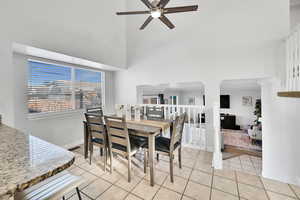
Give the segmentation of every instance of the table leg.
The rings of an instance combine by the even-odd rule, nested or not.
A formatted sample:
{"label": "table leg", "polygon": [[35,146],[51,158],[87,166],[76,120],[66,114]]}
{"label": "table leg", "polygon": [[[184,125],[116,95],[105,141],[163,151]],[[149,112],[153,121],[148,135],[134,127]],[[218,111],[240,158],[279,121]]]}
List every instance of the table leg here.
{"label": "table leg", "polygon": [[149,150],[149,156],[148,160],[149,159],[150,175],[150,185],[153,186],[154,186],[155,182],[154,178],[155,176],[154,167],[155,151],[155,136],[151,134],[151,135],[148,136]]}
{"label": "table leg", "polygon": [[87,159],[88,157],[88,136],[87,125],[85,121],[84,124],[84,158]]}

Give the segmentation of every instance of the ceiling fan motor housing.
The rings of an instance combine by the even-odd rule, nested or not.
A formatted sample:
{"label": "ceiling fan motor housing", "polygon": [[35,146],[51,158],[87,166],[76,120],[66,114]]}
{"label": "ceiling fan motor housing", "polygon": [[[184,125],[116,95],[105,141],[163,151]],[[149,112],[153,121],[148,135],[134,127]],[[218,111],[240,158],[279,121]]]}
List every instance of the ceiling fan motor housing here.
{"label": "ceiling fan motor housing", "polygon": [[155,0],[151,2],[151,3],[153,7],[157,7],[160,1],[159,0]]}

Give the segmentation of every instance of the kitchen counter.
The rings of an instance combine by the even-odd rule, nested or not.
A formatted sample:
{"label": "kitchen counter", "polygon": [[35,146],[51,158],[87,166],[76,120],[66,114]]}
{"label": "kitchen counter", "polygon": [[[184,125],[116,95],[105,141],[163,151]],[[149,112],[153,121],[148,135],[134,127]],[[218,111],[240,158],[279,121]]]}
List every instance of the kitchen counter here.
{"label": "kitchen counter", "polygon": [[74,154],[60,147],[42,140],[38,138],[1,124],[0,127],[0,200],[5,199],[12,199],[16,191],[21,191],[50,177],[69,167],[73,164],[75,158]]}

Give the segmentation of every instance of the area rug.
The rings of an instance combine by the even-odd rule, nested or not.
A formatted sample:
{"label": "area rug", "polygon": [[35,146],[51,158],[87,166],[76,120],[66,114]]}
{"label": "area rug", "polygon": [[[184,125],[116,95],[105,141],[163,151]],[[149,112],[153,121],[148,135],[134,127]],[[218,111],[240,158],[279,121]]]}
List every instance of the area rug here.
{"label": "area rug", "polygon": [[262,150],[262,148],[261,146],[256,144],[252,144],[250,139],[246,131],[240,130],[228,130],[224,129],[221,131],[224,138],[224,144],[242,148],[245,149],[260,151]]}

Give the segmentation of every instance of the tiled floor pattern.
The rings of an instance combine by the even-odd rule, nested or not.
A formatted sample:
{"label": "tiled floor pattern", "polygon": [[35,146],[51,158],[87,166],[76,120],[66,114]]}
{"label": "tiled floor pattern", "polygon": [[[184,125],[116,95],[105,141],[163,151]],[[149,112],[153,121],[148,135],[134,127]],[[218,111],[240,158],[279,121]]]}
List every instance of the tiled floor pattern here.
{"label": "tiled floor pattern", "polygon": [[[179,169],[177,160],[174,171],[175,179],[173,185],[170,181],[169,174],[169,164],[166,157],[161,157],[160,161],[156,164],[156,185],[151,187],[149,181],[149,172],[143,174],[143,163],[134,158],[133,173],[131,184],[127,182],[127,173],[126,160],[119,158],[113,159],[114,166],[114,170],[112,174],[103,171],[102,163],[99,154],[94,156],[93,164],[90,166],[80,153],[76,153],[76,157],[75,164],[69,169],[73,173],[81,176],[85,179],[85,183],[79,186],[84,200],[96,199],[99,200],[139,200],[143,199],[148,200],[226,200],[291,200],[300,199],[300,187],[269,180],[256,176],[233,170],[215,170],[211,167],[212,153],[185,148],[183,151],[183,168]],[[74,191],[66,195],[67,199],[72,200],[78,199]]]}
{"label": "tiled floor pattern", "polygon": [[223,168],[225,169],[243,172],[255,175],[261,175],[262,169],[262,159],[259,157],[252,156],[246,155],[243,155],[235,157],[229,159],[223,160]]}

